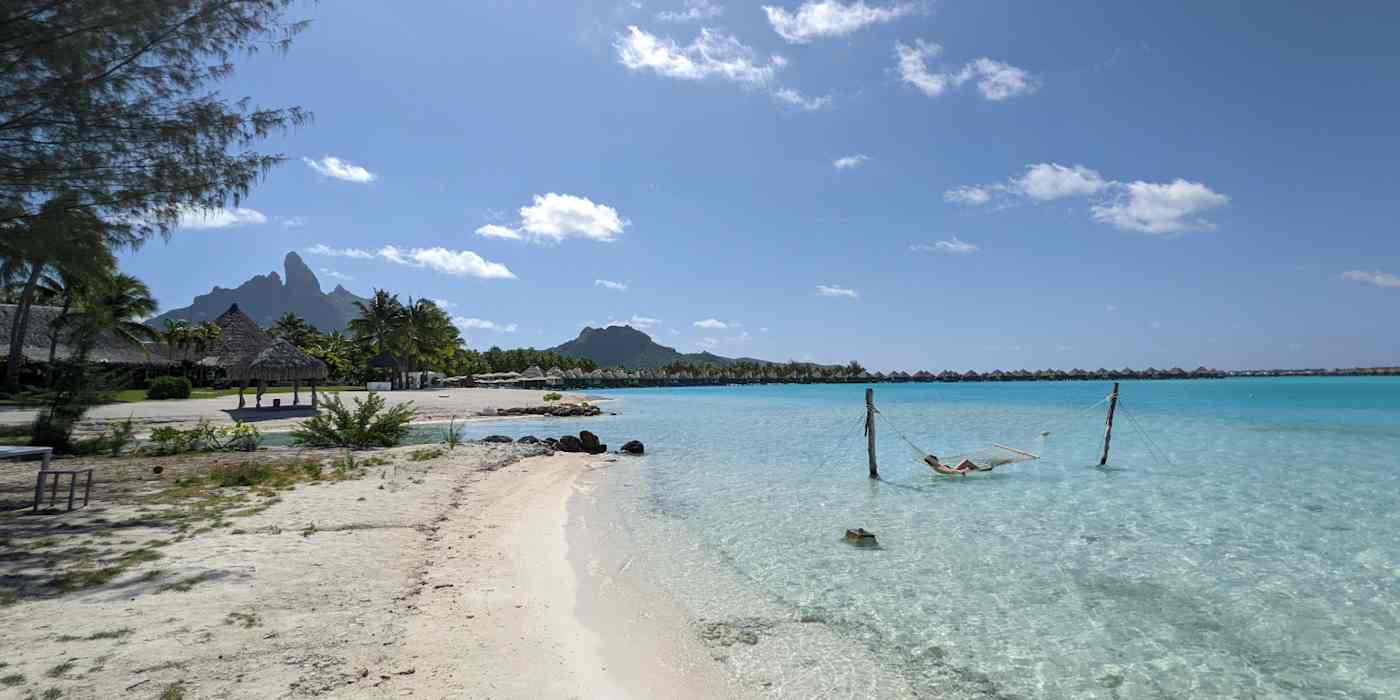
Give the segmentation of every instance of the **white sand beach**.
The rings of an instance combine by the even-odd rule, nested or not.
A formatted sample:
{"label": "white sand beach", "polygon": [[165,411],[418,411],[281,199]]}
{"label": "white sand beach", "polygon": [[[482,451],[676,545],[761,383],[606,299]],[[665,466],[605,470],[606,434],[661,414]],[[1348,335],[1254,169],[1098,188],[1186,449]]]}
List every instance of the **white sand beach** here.
{"label": "white sand beach", "polygon": [[[576,503],[588,495],[579,478],[619,457],[546,454],[537,446],[468,444],[434,458],[420,446],[361,455],[362,478],[296,485],[255,508],[229,511],[176,536],[168,516],[179,508],[145,498],[195,468],[190,458],[154,458],[166,467],[161,477],[150,475],[149,460],[114,460],[104,465],[89,509],[33,515],[12,510],[0,517],[0,538],[7,554],[0,563],[0,584],[20,589],[0,610],[6,641],[0,676],[16,679],[0,693],[37,694],[56,687],[64,698],[152,697],[176,685],[193,697],[260,698],[295,697],[733,697],[720,667],[696,647],[683,614],[626,572],[604,567],[607,524],[582,519]],[[91,557],[107,562],[139,557],[134,552],[148,553],[112,579],[60,595],[44,580]],[[0,490],[9,509],[32,482],[30,464],[4,464]],[[256,459],[287,459],[292,451],[268,450]],[[247,457],[219,456],[215,463]]]}

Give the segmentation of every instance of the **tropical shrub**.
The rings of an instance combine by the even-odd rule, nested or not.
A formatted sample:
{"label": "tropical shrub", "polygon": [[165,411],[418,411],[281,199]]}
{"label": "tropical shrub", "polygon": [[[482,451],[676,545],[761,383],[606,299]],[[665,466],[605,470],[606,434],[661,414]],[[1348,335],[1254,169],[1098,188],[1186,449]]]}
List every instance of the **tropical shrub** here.
{"label": "tropical shrub", "polygon": [[399,444],[408,432],[410,423],[417,413],[411,401],[386,408],[386,402],[379,394],[371,392],[366,399],[356,398],[354,409],[347,408],[337,396],[333,395],[321,401],[322,413],[300,423],[291,435],[296,444],[311,447],[336,447],[359,450],[377,447],[392,447]]}
{"label": "tropical shrub", "polygon": [[558,401],[562,399],[562,395],[557,392],[550,392],[543,395],[542,400],[546,402]]}
{"label": "tropical shrub", "polygon": [[55,363],[53,370],[53,386],[45,405],[31,428],[31,445],[52,447],[58,453],[72,453],[78,450],[73,438],[74,429],[88,409],[109,399],[113,379],[93,370],[89,363],[81,361]]}
{"label": "tropical shrub", "polygon": [[193,428],[185,430],[164,426],[153,429],[150,437],[157,453],[165,455],[181,454],[191,452],[237,451],[248,452],[257,450],[261,439],[260,431],[254,426],[246,423],[239,423],[232,427],[212,425],[208,420],[202,420]]}
{"label": "tropical shrub", "polygon": [[188,399],[191,395],[192,385],[189,379],[184,377],[165,376],[156,378],[149,383],[146,395],[149,400]]}

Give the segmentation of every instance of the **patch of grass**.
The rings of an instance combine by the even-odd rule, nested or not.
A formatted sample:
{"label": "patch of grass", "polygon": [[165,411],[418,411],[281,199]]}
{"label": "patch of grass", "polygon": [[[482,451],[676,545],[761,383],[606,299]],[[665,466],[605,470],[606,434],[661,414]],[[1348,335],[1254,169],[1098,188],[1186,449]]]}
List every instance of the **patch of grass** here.
{"label": "patch of grass", "polygon": [[213,574],[206,572],[202,573],[187,577],[178,580],[161,586],[157,589],[156,593],[173,592],[187,592],[200,583],[213,579]]}
{"label": "patch of grass", "polygon": [[41,700],[57,700],[62,697],[62,691],[56,687],[50,687],[43,692],[40,696]]}
{"label": "patch of grass", "polygon": [[133,631],[129,628],[121,628],[110,630],[100,631],[87,636],[59,635],[56,640],[62,642],[83,641],[93,641],[113,639],[119,639],[130,635]]}
{"label": "patch of grass", "polygon": [[301,532],[302,537],[308,537],[313,534],[317,533],[317,529],[314,523],[309,523]]}
{"label": "patch of grass", "polygon": [[6,607],[17,603],[19,599],[18,593],[10,590],[0,590],[0,608]]}
{"label": "patch of grass", "polygon": [[59,678],[64,676],[75,665],[74,661],[70,659],[55,665],[45,672],[49,678]]}
{"label": "patch of grass", "polygon": [[0,685],[8,687],[12,687],[20,685],[25,682],[25,675],[16,673],[0,677]]}
{"label": "patch of grass", "polygon": [[427,461],[438,458],[444,455],[445,451],[440,448],[427,448],[415,450],[409,454],[408,459],[413,462]]}
{"label": "patch of grass", "polygon": [[154,561],[160,559],[164,556],[153,549],[145,548],[141,548],[124,553],[118,560],[121,565],[127,567]]}
{"label": "patch of grass", "polygon": [[186,691],[182,683],[176,682],[165,687],[159,696],[159,700],[183,700],[186,696]]}
{"label": "patch of grass", "polygon": [[256,613],[229,612],[224,621],[225,625],[238,625],[244,628],[252,628],[260,625],[260,620]]}
{"label": "patch of grass", "polygon": [[119,566],[106,566],[98,568],[83,568],[66,571],[50,580],[49,585],[58,589],[63,592],[71,592],[104,584],[110,581],[125,571],[125,567]]}

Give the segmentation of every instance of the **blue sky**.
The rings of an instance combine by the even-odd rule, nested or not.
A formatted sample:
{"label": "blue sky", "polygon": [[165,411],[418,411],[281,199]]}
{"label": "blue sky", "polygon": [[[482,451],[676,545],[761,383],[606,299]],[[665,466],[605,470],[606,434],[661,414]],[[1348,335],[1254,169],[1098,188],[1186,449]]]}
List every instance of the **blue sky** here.
{"label": "blue sky", "polygon": [[634,320],[665,345],[771,359],[858,360],[880,369],[1217,366],[1223,368],[1378,365],[1399,363],[1400,241],[1394,212],[1400,157],[1400,52],[1394,40],[1400,6],[1384,3],[1346,6],[1227,3],[850,2],[645,0],[380,3],[345,1],[294,8],[313,23],[286,55],[262,54],[244,62],[222,92],[267,106],[302,105],[316,120],[265,145],[289,157],[234,211],[214,212],[124,258],[123,267],[149,282],[165,309],[187,304],[194,295],[278,268],[286,251],[298,250],[330,289],[338,282],[363,295],[376,288],[449,301],[473,347],[558,344],[589,323]]}

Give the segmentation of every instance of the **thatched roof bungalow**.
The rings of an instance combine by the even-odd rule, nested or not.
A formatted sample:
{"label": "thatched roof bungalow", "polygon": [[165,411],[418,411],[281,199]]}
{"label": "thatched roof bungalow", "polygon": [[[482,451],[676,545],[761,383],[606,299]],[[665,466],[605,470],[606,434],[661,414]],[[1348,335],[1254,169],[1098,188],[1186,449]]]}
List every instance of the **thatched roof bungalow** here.
{"label": "thatched roof bungalow", "polygon": [[[62,330],[61,324],[54,323],[64,315],[62,307],[34,305],[29,308],[29,319],[21,346],[22,360],[28,364],[45,364],[49,362],[51,346],[55,360],[67,360],[73,358],[77,350],[72,332]],[[161,343],[146,343],[134,344],[109,332],[99,334],[88,356],[89,361],[108,365],[134,367],[166,367],[178,365],[185,356]],[[19,306],[11,304],[0,304],[0,346],[8,350],[15,316]]]}

